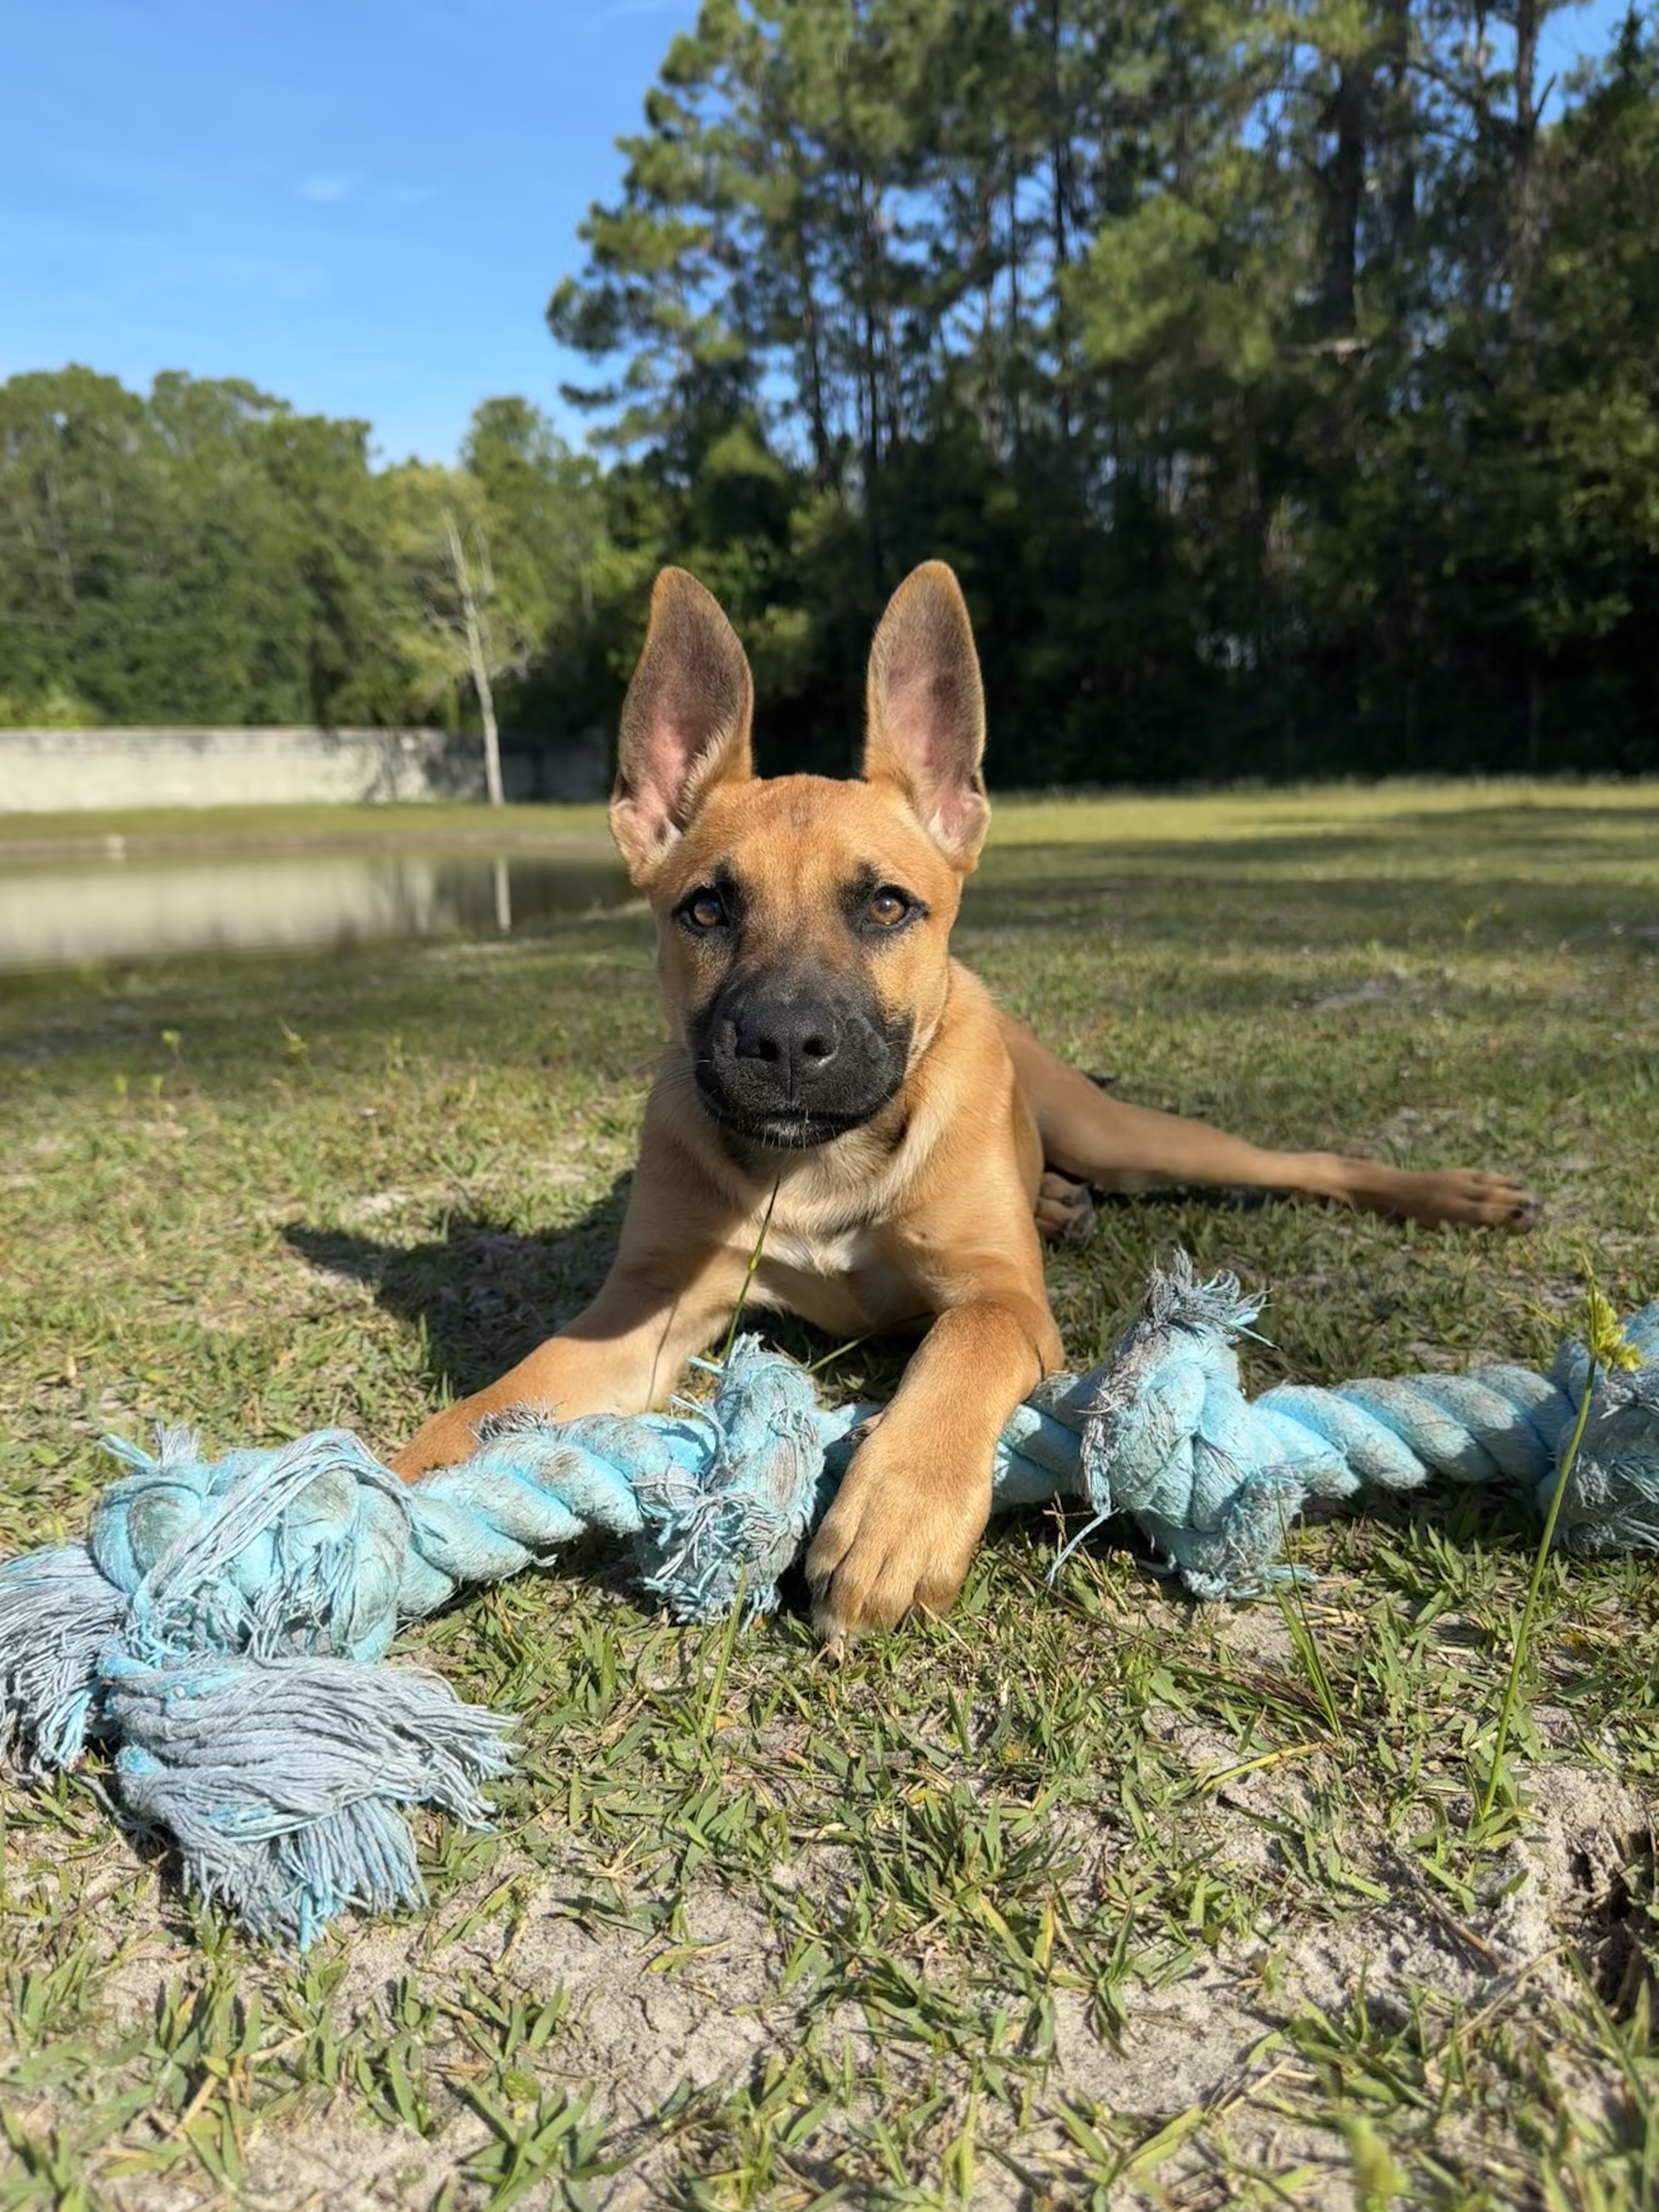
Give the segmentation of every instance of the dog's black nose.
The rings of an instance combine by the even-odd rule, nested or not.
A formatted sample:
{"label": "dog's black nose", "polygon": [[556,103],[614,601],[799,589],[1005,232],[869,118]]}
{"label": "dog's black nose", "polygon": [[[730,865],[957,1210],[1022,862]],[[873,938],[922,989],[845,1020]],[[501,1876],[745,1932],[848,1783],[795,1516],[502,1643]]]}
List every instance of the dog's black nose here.
{"label": "dog's black nose", "polygon": [[804,1081],[809,1083],[822,1074],[836,1056],[842,1041],[842,1025],[836,1014],[822,1005],[775,1003],[749,1009],[735,1025],[733,1046],[736,1057],[772,1066],[788,1077],[792,1088]]}
{"label": "dog's black nose", "polygon": [[697,1091],[704,1107],[722,1124],[763,1144],[791,1148],[823,1144],[872,1117],[895,1095],[908,1059],[909,1023],[885,1024],[872,994],[863,997],[811,969],[738,983],[718,994],[689,1029]]}

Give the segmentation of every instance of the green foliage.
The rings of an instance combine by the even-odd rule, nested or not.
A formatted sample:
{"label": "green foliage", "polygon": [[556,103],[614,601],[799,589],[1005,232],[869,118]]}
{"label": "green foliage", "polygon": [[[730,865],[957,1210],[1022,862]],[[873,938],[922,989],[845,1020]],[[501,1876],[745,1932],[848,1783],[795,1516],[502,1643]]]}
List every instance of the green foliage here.
{"label": "green foliage", "polygon": [[572,455],[523,398],[485,401],[455,471],[374,470],[366,426],[301,416],[246,385],[161,377],[146,399],[79,368],[0,386],[0,709],[14,719],[394,720],[478,711],[477,656],[459,651],[442,550],[449,514],[489,581],[489,636],[479,648],[509,726],[569,733],[614,718],[658,564],[680,561],[721,595],[754,650],[766,765],[845,766],[872,620],[906,567],[932,555],[956,563],[976,619],[994,713],[992,774],[1006,784],[1458,769],[1634,770],[1659,763],[1649,644],[1659,616],[1659,40],[1637,15],[1545,116],[1539,38],[1559,0],[1515,0],[1496,18],[1434,0],[708,0],[647,91],[617,196],[581,225],[585,264],[553,291],[550,326],[594,364],[581,390],[606,465]]}
{"label": "green foliage", "polygon": [[491,673],[525,676],[592,622],[594,579],[604,565],[605,526],[596,471],[568,454],[540,414],[520,399],[487,400],[476,413],[461,469],[372,467],[368,425],[303,416],[245,384],[162,375],[145,398],[81,368],[0,384],[0,721],[63,726],[90,723],[381,723],[471,713],[465,653],[455,650],[452,580],[444,582],[444,515],[459,519],[491,579]]}
{"label": "green foliage", "polygon": [[[992,769],[1006,781],[1435,768],[1635,768],[1659,758],[1644,672],[1658,579],[1654,473],[1659,453],[1659,80],[1653,36],[1635,18],[1546,127],[1536,45],[1553,0],[1518,0],[1496,38],[1474,39],[1461,11],[1401,0],[1167,9],[1100,0],[714,0],[667,56],[615,204],[589,215],[586,268],[555,292],[550,324],[605,372],[584,393],[621,456],[606,484],[618,546],[704,572],[765,649],[787,617],[789,647],[775,671],[793,761],[843,758],[867,623],[908,562],[936,552],[957,562],[975,609],[996,715]],[[732,439],[775,464],[732,483]]]}
{"label": "green foliage", "polygon": [[109,379],[76,368],[15,378],[0,388],[0,689],[33,712],[58,687],[106,722],[332,721],[374,715],[373,643],[381,627],[380,545],[366,425],[303,417],[240,381],[217,383],[164,374],[144,401]]}

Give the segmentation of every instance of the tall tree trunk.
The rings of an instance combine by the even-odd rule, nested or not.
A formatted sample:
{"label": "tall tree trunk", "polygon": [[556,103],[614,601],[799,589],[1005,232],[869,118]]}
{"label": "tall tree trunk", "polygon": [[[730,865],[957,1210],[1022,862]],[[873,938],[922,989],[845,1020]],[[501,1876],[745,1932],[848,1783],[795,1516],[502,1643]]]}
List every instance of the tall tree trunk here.
{"label": "tall tree trunk", "polygon": [[886,421],[885,452],[891,455],[902,446],[905,434],[904,412],[900,362],[884,237],[886,224],[882,188],[877,186],[871,224],[873,246],[872,268],[877,309],[883,396]]}
{"label": "tall tree trunk", "polygon": [[798,246],[801,322],[807,352],[809,422],[813,452],[815,480],[820,490],[828,488],[834,476],[825,400],[819,315],[804,240]]}
{"label": "tall tree trunk", "polygon": [[446,509],[444,523],[451,564],[461,604],[470,672],[479,706],[483,732],[486,787],[489,805],[498,806],[505,803],[498,732],[492,688],[475,592],[463,539],[453,513]]}
{"label": "tall tree trunk", "polygon": [[880,434],[881,398],[878,354],[878,328],[876,295],[876,246],[867,180],[860,170],[858,178],[858,204],[860,218],[863,341],[860,372],[866,528],[872,591],[878,598],[884,580],[884,556],[880,516]]}
{"label": "tall tree trunk", "polygon": [[1356,329],[1359,222],[1364,188],[1370,100],[1370,67],[1346,61],[1340,65],[1336,86],[1327,109],[1327,120],[1335,141],[1331,158],[1322,171],[1325,236],[1323,258],[1322,318],[1322,336],[1351,336]]}
{"label": "tall tree trunk", "polygon": [[1534,94],[1539,39],[1547,0],[1515,0],[1515,112],[1511,127],[1508,218],[1508,259],[1511,325],[1517,343],[1529,348],[1532,334],[1530,284],[1538,246],[1534,176],[1538,115]]}
{"label": "tall tree trunk", "polygon": [[815,477],[819,490],[827,489],[833,476],[824,386],[822,327],[813,278],[804,213],[805,197],[801,185],[799,147],[792,138],[788,154],[795,176],[797,195],[795,207],[788,226],[795,264],[800,325],[806,355],[809,426],[813,451]]}
{"label": "tall tree trunk", "polygon": [[1073,158],[1063,67],[1061,0],[1050,0],[1048,23],[1051,62],[1050,219],[1053,270],[1057,418],[1061,447],[1069,448],[1073,432],[1070,390],[1071,345],[1063,280],[1069,263],[1068,212]]}
{"label": "tall tree trunk", "polygon": [[1021,246],[1018,198],[1018,166],[1011,160],[1008,188],[1010,320],[1007,364],[1012,459],[1018,465],[1024,445],[1022,397],[1023,357],[1023,307],[1021,295]]}
{"label": "tall tree trunk", "polygon": [[1386,0],[1384,37],[1390,88],[1388,137],[1390,183],[1388,198],[1389,218],[1389,250],[1397,268],[1402,265],[1414,238],[1417,214],[1419,121],[1411,74],[1412,0]]}
{"label": "tall tree trunk", "polygon": [[983,173],[975,177],[975,201],[973,255],[982,274],[979,314],[979,382],[987,441],[994,443],[998,394],[996,321],[998,266],[994,246],[995,215],[994,193]]}

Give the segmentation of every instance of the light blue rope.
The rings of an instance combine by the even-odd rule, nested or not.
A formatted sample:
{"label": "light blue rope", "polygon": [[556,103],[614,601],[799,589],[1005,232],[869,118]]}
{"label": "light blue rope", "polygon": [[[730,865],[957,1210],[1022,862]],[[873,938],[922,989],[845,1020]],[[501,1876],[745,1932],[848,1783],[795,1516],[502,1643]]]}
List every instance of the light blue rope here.
{"label": "light blue rope", "polygon": [[[110,1743],[126,1805],[173,1834],[186,1887],[225,1904],[253,1931],[307,1942],[348,1905],[380,1911],[423,1894],[404,1807],[428,1802],[469,1822],[487,1817],[483,1787],[508,1764],[507,1723],[420,1673],[379,1665],[399,1623],[426,1616],[465,1588],[514,1575],[594,1528],[629,1540],[642,1586],[683,1620],[764,1609],[839,1485],[867,1407],[823,1411],[805,1371],[745,1337],[720,1370],[710,1405],[666,1416],[556,1421],[525,1412],[490,1426],[471,1460],[404,1486],[346,1431],[323,1431],[273,1451],[240,1449],[209,1462],[188,1431],[163,1431],[154,1455],[115,1443],[128,1468],[95,1507],[87,1546],[54,1547],[0,1565],[0,1742],[41,1769],[72,1765],[89,1737]],[[1243,1396],[1234,1344],[1259,1310],[1228,1275],[1199,1284],[1183,1256],[1153,1277],[1144,1314],[1089,1376],[1056,1377],[1014,1413],[995,1454],[995,1508],[1072,1496],[1093,1508],[1087,1530],[1116,1513],[1132,1516],[1164,1564],[1197,1596],[1244,1595],[1281,1577],[1284,1532],[1307,1500],[1416,1487],[1433,1475],[1507,1486],[1547,1512],[1589,1371],[1583,1347],[1565,1346],[1547,1376],[1516,1366]],[[1579,1553],[1659,1549],[1659,1304],[1626,1324],[1644,1366],[1601,1377],[1558,1525],[1558,1541]]]}

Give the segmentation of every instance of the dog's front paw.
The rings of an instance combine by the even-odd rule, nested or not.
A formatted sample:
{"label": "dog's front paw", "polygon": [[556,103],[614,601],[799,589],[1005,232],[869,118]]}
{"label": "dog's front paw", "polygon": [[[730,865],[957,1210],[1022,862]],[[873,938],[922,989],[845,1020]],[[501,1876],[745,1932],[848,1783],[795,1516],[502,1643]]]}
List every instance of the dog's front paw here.
{"label": "dog's front paw", "polygon": [[478,1447],[477,1424],[490,1408],[486,1392],[464,1401],[429,1417],[412,1439],[386,1463],[403,1481],[410,1482],[431,1469],[454,1465],[471,1457]]}
{"label": "dog's front paw", "polygon": [[860,1630],[892,1627],[912,1608],[935,1613],[945,1612],[957,1594],[989,1513],[989,1466],[975,1476],[959,1467],[945,1473],[904,1447],[900,1425],[890,1419],[856,1455],[836,1501],[809,1549],[805,1568],[813,1592],[813,1625],[832,1651]]}

